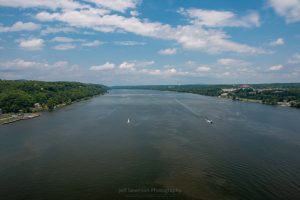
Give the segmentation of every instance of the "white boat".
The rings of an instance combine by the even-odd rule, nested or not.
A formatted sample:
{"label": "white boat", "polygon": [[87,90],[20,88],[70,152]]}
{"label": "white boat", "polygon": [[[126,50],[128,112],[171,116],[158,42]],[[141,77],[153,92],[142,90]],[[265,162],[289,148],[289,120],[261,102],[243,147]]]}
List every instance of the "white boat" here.
{"label": "white boat", "polygon": [[131,123],[130,122],[130,119],[128,117],[127,124]]}
{"label": "white boat", "polygon": [[210,124],[213,124],[213,121],[208,119],[206,119],[206,122]]}

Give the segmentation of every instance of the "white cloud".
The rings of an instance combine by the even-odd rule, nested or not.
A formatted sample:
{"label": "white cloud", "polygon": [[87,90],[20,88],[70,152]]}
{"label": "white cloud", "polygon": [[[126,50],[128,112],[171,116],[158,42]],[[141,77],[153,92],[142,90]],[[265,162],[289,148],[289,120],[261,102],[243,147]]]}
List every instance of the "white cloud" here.
{"label": "white cloud", "polygon": [[230,11],[207,10],[202,9],[180,9],[178,12],[187,16],[191,19],[191,23],[196,24],[201,26],[212,27],[251,27],[255,26],[256,27],[260,26],[260,18],[258,13],[256,12],[251,12],[245,16],[241,17],[239,17],[234,13]]}
{"label": "white cloud", "polygon": [[140,16],[139,15],[139,13],[135,10],[131,11],[130,10],[130,15],[134,17]]}
{"label": "white cloud", "polygon": [[278,46],[286,44],[285,43],[284,39],[283,38],[279,38],[271,42],[270,43],[271,46]]}
{"label": "white cloud", "polygon": [[265,51],[261,49],[257,48],[251,47],[247,45],[234,42],[229,39],[230,37],[224,32],[220,30],[210,29],[206,29],[193,25],[188,25],[186,26],[182,26],[178,27],[174,30],[169,31],[164,34],[175,40],[185,48],[185,49],[198,50],[204,51],[210,53],[230,52],[243,53],[249,53],[254,54],[261,53],[265,53]]}
{"label": "white cloud", "polygon": [[186,75],[189,73],[187,72],[178,71],[178,70],[174,68],[170,68],[168,69],[163,69],[165,70],[157,69],[143,69],[139,71],[139,73],[146,74],[146,75],[159,76],[168,76],[166,77],[175,76],[179,76]]}
{"label": "white cloud", "polygon": [[[190,69],[186,71],[171,65],[166,65],[161,68],[147,67],[155,62],[149,61],[124,61],[118,66],[112,63],[106,63],[102,65],[91,66],[90,68],[82,68],[77,65],[73,65],[66,61],[59,61],[52,63],[25,60],[21,59],[16,59],[9,61],[1,61],[0,66],[1,78],[8,79],[23,79],[50,80],[65,80],[91,82],[97,82],[101,81],[106,84],[117,84],[128,81],[132,84],[137,83],[151,83],[163,80],[167,83],[171,80],[182,81],[186,80],[198,82],[200,80],[213,80],[234,82],[247,80],[250,81],[254,78],[260,78],[261,81],[269,80],[268,78],[276,76],[293,76],[293,80],[297,80],[297,76],[299,75],[299,70],[289,71],[287,69],[288,74],[283,70],[278,73],[276,72],[284,67],[272,66],[272,70],[268,68],[257,71],[254,68],[250,73],[247,71],[217,66],[212,67],[207,65],[200,65],[194,62],[189,62],[186,64],[191,64]],[[95,73],[95,71],[103,72],[101,73]]]}
{"label": "white cloud", "polygon": [[58,50],[63,50],[61,51],[65,50],[68,50],[76,48],[77,47],[73,44],[69,43],[62,43],[64,44],[59,44],[53,47],[53,49]]}
{"label": "white cloud", "polygon": [[10,60],[12,61],[1,62],[0,65],[1,69],[4,69],[19,70],[31,68],[40,67],[44,67],[49,66],[46,64],[32,61],[28,61],[21,59]]}
{"label": "white cloud", "polygon": [[155,64],[155,61],[144,61],[142,62],[138,62],[138,65],[141,66],[145,67]]}
{"label": "white cloud", "polygon": [[248,62],[243,60],[235,59],[227,58],[224,58],[217,60],[217,63],[224,66],[240,67],[245,67],[250,65],[252,64]]}
{"label": "white cloud", "polygon": [[139,0],[105,0],[85,0],[91,2],[92,2],[101,7],[102,7],[117,11],[124,12],[128,9],[134,9],[139,1]]}
{"label": "white cloud", "polygon": [[177,70],[174,68],[170,68],[172,69],[166,69],[164,72],[164,74],[168,75],[172,75],[177,74]]}
{"label": "white cloud", "polygon": [[175,48],[166,48],[168,49],[163,49],[158,52],[159,54],[164,55],[175,55],[177,53],[177,49]]}
{"label": "white cloud", "polygon": [[[172,26],[168,24],[163,24],[159,22],[152,22],[146,19],[140,19],[136,16],[121,16],[109,10],[124,12],[130,9],[135,9],[139,1],[133,0],[86,0],[83,2],[68,0],[12,0],[8,1],[4,0],[0,0],[0,6],[5,6],[27,8],[40,8],[45,10],[36,14],[36,19],[43,21],[57,21],[62,22],[71,27],[76,28],[86,28],[102,32],[126,32],[147,37],[174,41],[180,44],[186,49],[198,50],[210,53],[230,52],[245,53],[266,53],[262,49],[249,46],[245,44],[241,44],[233,41],[229,35],[221,29],[215,29],[215,27],[233,26],[246,27],[259,26],[259,14],[252,12],[245,16],[239,17],[229,11],[224,11],[204,10],[196,9],[184,10],[193,21],[198,21],[188,25],[184,25]],[[87,1],[96,3],[97,7],[92,7],[92,4],[86,3]],[[212,16],[212,21],[207,20],[208,15]],[[224,17],[225,21],[219,17]]]}
{"label": "white cloud", "polygon": [[26,50],[30,50],[34,51],[35,50],[39,50],[43,48],[44,44],[44,40],[39,38],[31,38],[33,39],[22,40],[21,39],[19,43],[19,47],[21,47],[21,48]]}
{"label": "white cloud", "polygon": [[57,12],[53,13],[43,12],[37,14],[36,18],[40,20],[64,22],[71,26],[81,28],[89,28],[98,31],[112,32],[117,31],[122,31],[132,33],[143,36],[167,40],[174,40],[185,48],[205,51],[209,53],[216,53],[229,51],[241,53],[265,53],[263,50],[234,42],[229,39],[230,37],[224,32],[220,30],[204,28],[194,24],[182,26],[172,27],[168,24],[164,24],[157,22],[151,22],[133,17],[128,18],[114,14],[108,15],[99,14],[98,9],[86,9],[82,10],[67,10],[61,13]]}
{"label": "white cloud", "polygon": [[211,68],[207,66],[201,66],[197,67],[195,71],[198,72],[207,72],[211,70]]}
{"label": "white cloud", "polygon": [[79,3],[72,0],[0,0],[0,4],[1,6],[14,7],[29,8],[36,7],[43,8],[56,9],[60,8],[67,9],[71,9],[82,8],[83,6]]}
{"label": "white cloud", "polygon": [[44,35],[53,34],[61,32],[66,33],[72,32],[76,32],[77,31],[73,28],[69,27],[48,27],[46,28],[42,30],[41,29],[41,34]]}
{"label": "white cloud", "polygon": [[125,74],[138,75],[145,74],[143,75],[158,76],[176,76],[185,75],[189,72],[186,72],[178,71],[174,66],[170,65],[165,65],[163,68],[165,69],[158,69],[148,68],[149,66],[154,64],[156,62],[152,61],[125,61],[119,65],[118,69],[117,69],[114,71],[118,74]]}
{"label": "white cloud", "polygon": [[268,4],[274,9],[277,14],[285,18],[286,22],[289,23],[299,22],[300,20],[300,0],[268,0]]}
{"label": "white cloud", "polygon": [[66,61],[59,61],[52,63],[42,62],[29,60],[19,59],[20,58],[12,60],[4,61],[0,61],[0,70],[1,78],[8,79],[22,79],[37,80],[62,81],[60,80],[68,81],[66,80],[73,81],[78,81],[84,76],[88,77],[87,74],[87,70],[80,69],[78,65],[71,64]]}
{"label": "white cloud", "polygon": [[120,64],[119,67],[120,69],[127,70],[135,70],[135,68],[136,64],[134,63],[124,62]]}
{"label": "white cloud", "polygon": [[104,71],[111,70],[115,68],[115,64],[107,62],[106,63],[102,65],[92,66],[91,65],[90,70],[95,71]]}
{"label": "white cloud", "polygon": [[[105,43],[98,40],[96,40],[88,42],[83,39],[77,39],[66,37],[56,37],[51,40],[53,42],[68,43],[81,42],[81,44],[82,46],[91,47],[99,46]],[[72,49],[76,47],[75,46],[74,44],[60,44],[55,47],[55,49],[62,50]]]}
{"label": "white cloud", "polygon": [[137,73],[142,72],[140,71],[154,64],[156,63],[153,61],[139,61],[133,60],[135,61],[126,61],[122,62],[119,66],[119,68],[121,71],[122,72],[128,71]]}
{"label": "white cloud", "polygon": [[113,43],[117,45],[128,46],[132,46],[143,45],[147,44],[145,42],[131,41],[117,41]]}
{"label": "white cloud", "polygon": [[276,65],[272,66],[268,69],[271,71],[277,71],[282,69],[284,67],[281,65]]}
{"label": "white cloud", "polygon": [[82,46],[91,47],[99,46],[105,43],[98,40],[95,40],[91,42],[86,42],[81,44]]}
{"label": "white cloud", "polygon": [[288,61],[288,63],[293,64],[300,64],[300,53],[297,53],[293,55]]}
{"label": "white cloud", "polygon": [[142,69],[141,72],[148,75],[160,75],[161,74],[161,70],[159,69]]}
{"label": "white cloud", "polygon": [[10,32],[27,31],[32,31],[36,30],[40,28],[40,25],[30,22],[25,23],[18,21],[20,22],[17,22],[11,26],[0,26],[0,32]]}
{"label": "white cloud", "polygon": [[74,42],[75,40],[75,39],[67,37],[56,37],[54,38],[50,41],[57,42],[66,42],[64,43]]}

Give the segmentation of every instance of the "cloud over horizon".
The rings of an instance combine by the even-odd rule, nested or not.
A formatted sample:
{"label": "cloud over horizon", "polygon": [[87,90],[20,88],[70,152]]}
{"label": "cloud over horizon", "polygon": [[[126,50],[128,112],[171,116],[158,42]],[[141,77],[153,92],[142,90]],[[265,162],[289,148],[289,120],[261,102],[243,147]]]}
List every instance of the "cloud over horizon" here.
{"label": "cloud over horizon", "polygon": [[[8,78],[19,70],[13,70],[9,72],[8,68],[14,68],[8,63],[13,63],[17,66],[38,63],[53,63],[67,60],[77,66],[78,72],[73,76],[79,80],[94,82],[103,80],[117,83],[133,81],[132,77],[140,83],[160,80],[167,83],[182,82],[188,83],[205,82],[231,82],[252,80],[256,82],[265,81],[289,81],[286,77],[290,76],[294,80],[300,80],[298,76],[299,67],[297,43],[299,28],[294,25],[300,22],[300,0],[260,0],[256,2],[238,3],[233,4],[209,3],[207,7],[201,2],[195,2],[176,4],[146,2],[141,0],[55,0],[14,0],[8,1],[0,0],[0,8],[4,14],[0,22],[1,46],[0,66],[7,71],[0,78]],[[9,13],[13,9],[16,15],[13,19]],[[277,33],[278,25],[283,31]],[[279,71],[284,75],[280,76],[274,71]],[[25,66],[23,72],[25,76],[24,70],[31,70]],[[267,19],[265,12],[270,12]],[[266,4],[268,9],[262,9]],[[285,33],[294,34],[292,37]],[[156,5],[151,8],[150,4]]]}

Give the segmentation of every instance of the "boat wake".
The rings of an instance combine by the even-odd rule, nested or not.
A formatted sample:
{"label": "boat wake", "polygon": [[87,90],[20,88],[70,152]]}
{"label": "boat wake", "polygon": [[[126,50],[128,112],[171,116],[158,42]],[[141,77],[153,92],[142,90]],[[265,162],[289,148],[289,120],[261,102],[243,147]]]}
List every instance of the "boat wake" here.
{"label": "boat wake", "polygon": [[194,111],[189,107],[177,99],[175,99],[175,101],[187,110],[191,113],[197,117],[202,117],[198,115],[199,114]]}
{"label": "boat wake", "polygon": [[175,99],[176,102],[187,110],[195,116],[199,118],[200,118],[204,119],[207,123],[212,124],[213,124],[213,121],[204,116],[200,116],[199,114],[194,111],[189,107],[185,104],[177,99]]}

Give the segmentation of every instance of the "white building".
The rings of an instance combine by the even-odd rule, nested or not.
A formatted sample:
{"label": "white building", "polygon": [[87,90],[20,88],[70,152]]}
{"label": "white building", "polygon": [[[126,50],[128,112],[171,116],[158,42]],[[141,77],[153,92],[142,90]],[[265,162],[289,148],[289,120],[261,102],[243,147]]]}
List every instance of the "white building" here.
{"label": "white building", "polygon": [[39,103],[35,103],[34,106],[34,108],[38,109],[42,107],[41,106]]}
{"label": "white building", "polygon": [[229,89],[222,89],[223,92],[233,92],[237,90],[235,88],[231,88]]}

